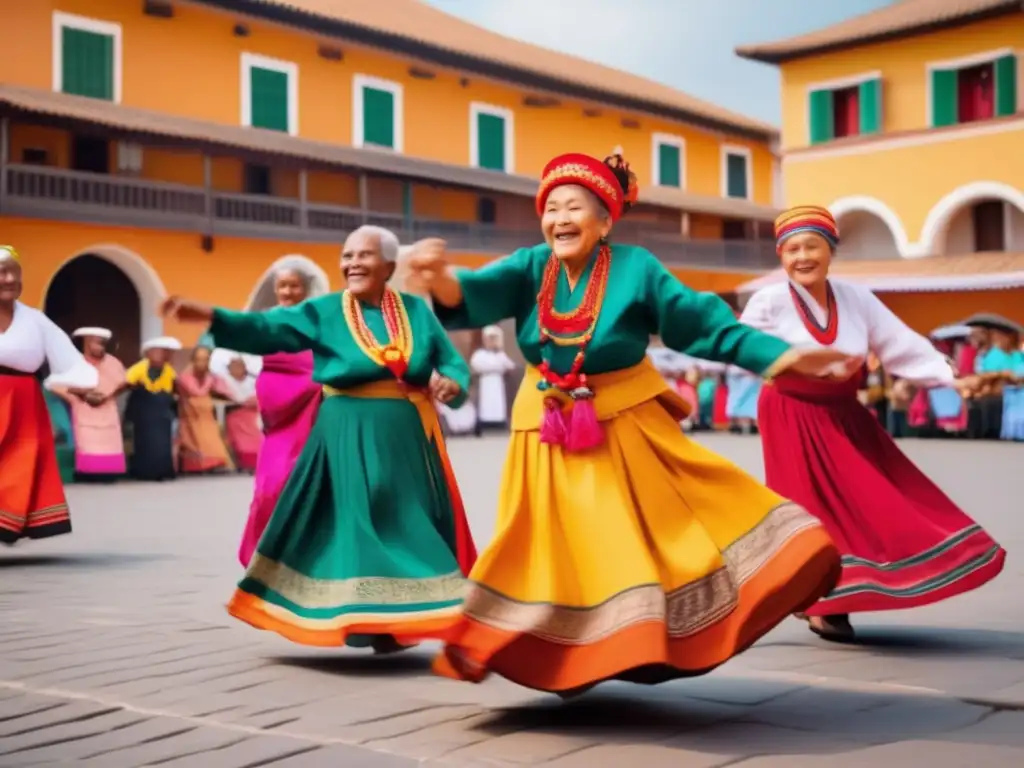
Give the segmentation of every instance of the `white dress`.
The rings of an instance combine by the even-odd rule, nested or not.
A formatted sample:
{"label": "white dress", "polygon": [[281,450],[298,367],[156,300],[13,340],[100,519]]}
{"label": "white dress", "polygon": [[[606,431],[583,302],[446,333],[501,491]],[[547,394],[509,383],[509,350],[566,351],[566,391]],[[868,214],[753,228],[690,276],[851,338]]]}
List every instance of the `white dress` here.
{"label": "white dress", "polygon": [[[870,351],[877,356],[884,370],[891,375],[910,380],[925,386],[946,385],[954,381],[953,371],[943,355],[928,340],[908,327],[866,287],[830,278],[838,315],[837,337],[830,348],[853,356],[866,357]],[[741,322],[780,338],[796,347],[824,346],[809,333],[790,293],[790,282],[766,286],[752,295],[741,316]],[[792,284],[822,329],[828,322],[827,312],[801,286]]]}
{"label": "white dress", "polygon": [[489,350],[481,347],[473,353],[470,360],[471,371],[479,376],[478,417],[481,424],[499,424],[507,422],[508,416],[505,375],[514,369],[515,365],[509,356],[502,350]]}
{"label": "white dress", "polygon": [[51,373],[46,382],[46,386],[91,389],[99,385],[98,370],[86,361],[67,335],[42,312],[16,301],[12,323],[5,333],[0,333],[0,367],[33,374],[47,363]]}

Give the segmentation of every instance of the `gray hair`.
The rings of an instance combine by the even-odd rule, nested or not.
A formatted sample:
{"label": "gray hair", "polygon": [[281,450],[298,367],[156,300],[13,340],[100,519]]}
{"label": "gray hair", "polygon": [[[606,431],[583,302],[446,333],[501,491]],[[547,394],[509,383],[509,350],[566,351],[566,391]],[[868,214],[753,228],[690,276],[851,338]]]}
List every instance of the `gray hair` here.
{"label": "gray hair", "polygon": [[348,236],[350,237],[357,235],[369,235],[374,236],[379,240],[381,256],[386,261],[392,263],[397,263],[400,247],[400,242],[398,236],[390,230],[376,225],[364,225],[359,227]]}
{"label": "gray hair", "polygon": [[298,263],[287,263],[287,262],[278,266],[274,271],[272,276],[275,283],[285,273],[291,273],[297,276],[306,294],[310,293],[313,281],[313,277],[303,266]]}

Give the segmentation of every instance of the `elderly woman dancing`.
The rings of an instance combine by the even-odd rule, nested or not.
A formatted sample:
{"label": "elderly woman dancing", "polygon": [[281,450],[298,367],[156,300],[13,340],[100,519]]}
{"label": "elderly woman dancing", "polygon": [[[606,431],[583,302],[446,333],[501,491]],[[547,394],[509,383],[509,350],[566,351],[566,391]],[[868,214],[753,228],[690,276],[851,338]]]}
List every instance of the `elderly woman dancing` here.
{"label": "elderly woman dancing", "polygon": [[66,334],[41,312],[21,303],[22,269],[19,255],[12,246],[0,245],[0,543],[13,544],[21,538],[45,538],[71,532],[71,524],[55,450],[54,436],[44,395],[35,374],[47,364],[51,373],[46,383],[84,397],[99,385],[98,370],[85,361]]}
{"label": "elderly woman dancing", "polygon": [[706,673],[749,646],[789,614],[811,604],[832,587],[840,559],[824,528],[808,513],[686,437],[678,427],[688,408],[645,356],[651,335],[658,334],[668,347],[699,358],[735,364],[769,377],[787,371],[815,374],[848,364],[845,356],[826,350],[800,352],[779,340],[740,324],[727,304],[714,295],[697,293],[684,286],[648,250],[608,242],[614,224],[636,198],[636,181],[619,155],[603,161],[576,154],[557,157],[545,168],[535,203],[546,243],[521,250],[476,271],[453,272],[439,240],[419,243],[410,258],[411,273],[431,291],[438,316],[450,328],[476,328],[514,317],[519,344],[529,366],[513,406],[510,443],[500,495],[496,536],[474,568],[462,626],[437,662],[437,672],[478,682],[491,670],[523,686],[569,695],[611,678],[649,683]]}
{"label": "elderly woman dancing", "polygon": [[309,437],[279,499],[247,571],[228,607],[234,616],[258,628],[275,631],[296,642],[320,646],[372,646],[376,652],[395,651],[428,638],[446,639],[457,625],[465,589],[464,575],[473,566],[475,552],[431,397],[453,403],[465,397],[470,372],[424,300],[389,288],[398,253],[398,239],[388,230],[365,226],[347,238],[341,262],[348,289],[264,312],[234,312],[172,297],[165,302],[164,312],[182,321],[208,323],[216,344],[257,355],[312,351],[315,380],[323,386],[324,397]]}
{"label": "elderly woman dancing", "polygon": [[[313,380],[314,362],[313,354],[309,349],[298,352],[280,352],[264,356],[261,369],[256,381],[256,393],[264,434],[257,461],[254,492],[249,515],[240,546],[238,556],[243,566],[248,566],[284,487],[313,428],[322,395],[322,386]],[[301,264],[297,262],[280,267],[274,275],[274,299],[279,307],[294,307],[309,298],[322,295],[329,291],[329,286],[319,284],[304,272]]]}
{"label": "elderly woman dancing", "polygon": [[[842,553],[842,576],[836,588],[806,613],[812,631],[826,639],[849,640],[855,633],[847,615],[854,612],[890,610],[925,605],[977,588],[996,576],[1003,567],[1006,552],[933,483],[902,453],[874,416],[856,399],[861,377],[835,381],[809,381],[783,375],[761,391],[759,414],[768,487],[802,504],[824,523]],[[873,352],[888,373],[921,386],[949,386],[955,382],[953,369],[942,353],[898,319],[868,288],[828,278],[829,268],[840,238],[836,222],[828,209],[806,205],[784,212],[775,223],[779,255],[789,281],[761,289],[750,298],[741,321],[796,344],[838,350],[863,359]]]}

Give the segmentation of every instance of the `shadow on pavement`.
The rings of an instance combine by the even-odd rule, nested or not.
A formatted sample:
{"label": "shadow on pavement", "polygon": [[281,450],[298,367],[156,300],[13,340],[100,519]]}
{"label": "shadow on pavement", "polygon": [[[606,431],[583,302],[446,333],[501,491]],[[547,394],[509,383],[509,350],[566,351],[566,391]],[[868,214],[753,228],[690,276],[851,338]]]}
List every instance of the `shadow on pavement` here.
{"label": "shadow on pavement", "polygon": [[908,657],[965,655],[1019,658],[1024,657],[1024,632],[925,626],[909,627],[876,626],[872,627],[858,627],[856,640],[850,643],[829,643],[825,641],[799,642],[762,642],[752,650],[752,656],[756,656],[757,648],[809,647],[822,648],[834,648],[838,651],[854,652],[859,648],[876,656]]}
{"label": "shadow on pavement", "polygon": [[10,568],[33,568],[82,569],[131,567],[174,558],[168,555],[119,553],[94,553],[90,554],[76,553],[42,555],[9,553],[0,548],[0,570]]}
{"label": "shadow on pavement", "polygon": [[422,677],[432,675],[431,664],[433,655],[412,651],[389,655],[374,656],[370,651],[352,650],[340,655],[295,655],[268,657],[268,662],[336,675],[354,677]]}

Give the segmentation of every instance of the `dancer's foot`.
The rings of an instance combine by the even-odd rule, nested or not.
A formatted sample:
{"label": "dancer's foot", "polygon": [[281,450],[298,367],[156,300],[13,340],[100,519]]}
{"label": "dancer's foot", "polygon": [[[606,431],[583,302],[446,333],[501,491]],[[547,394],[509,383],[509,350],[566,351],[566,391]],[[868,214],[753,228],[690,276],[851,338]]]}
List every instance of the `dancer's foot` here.
{"label": "dancer's foot", "polygon": [[838,615],[808,617],[807,619],[810,630],[823,639],[836,642],[849,642],[855,638],[855,632],[850,622],[848,614],[836,614]]}
{"label": "dancer's foot", "polygon": [[377,635],[371,643],[371,647],[375,655],[388,655],[398,653],[413,647],[413,645],[405,645],[399,642],[391,635]]}

